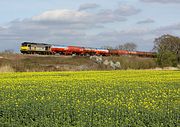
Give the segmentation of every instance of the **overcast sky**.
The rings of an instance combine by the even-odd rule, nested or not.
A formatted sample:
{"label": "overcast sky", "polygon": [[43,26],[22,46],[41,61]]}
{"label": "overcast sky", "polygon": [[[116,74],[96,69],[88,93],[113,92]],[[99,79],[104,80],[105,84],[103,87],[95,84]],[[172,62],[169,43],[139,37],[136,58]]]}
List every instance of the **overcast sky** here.
{"label": "overcast sky", "polygon": [[38,42],[42,42],[54,44],[73,45],[86,46],[91,47],[114,46],[128,42],[135,42],[138,46],[138,50],[143,50],[147,51],[152,49],[154,38],[158,37],[164,34],[171,34],[176,36],[180,36],[180,0],[0,0],[0,51],[7,49],[11,49],[18,51],[21,43],[25,41]]}

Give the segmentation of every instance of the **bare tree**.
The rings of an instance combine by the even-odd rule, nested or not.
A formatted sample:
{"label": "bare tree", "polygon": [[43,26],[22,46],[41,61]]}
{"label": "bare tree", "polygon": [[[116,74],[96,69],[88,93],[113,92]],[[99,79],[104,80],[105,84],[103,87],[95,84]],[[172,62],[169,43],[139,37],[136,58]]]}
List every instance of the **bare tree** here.
{"label": "bare tree", "polygon": [[100,48],[109,49],[115,49],[111,46],[103,46]]}
{"label": "bare tree", "polygon": [[[154,48],[153,48],[158,54],[158,64],[162,65],[163,66],[164,64],[168,65],[165,62],[171,63],[169,65],[175,66],[178,63],[180,63],[180,38],[178,37],[177,37],[170,35],[163,35],[160,37],[155,39],[154,44]],[[167,62],[167,57],[170,60],[168,61]]]}
{"label": "bare tree", "polygon": [[135,51],[137,49],[137,45],[135,43],[129,42],[131,43],[126,43],[122,45],[117,46],[117,49],[126,50],[131,51]]}
{"label": "bare tree", "polygon": [[14,50],[12,49],[7,49],[2,52],[8,54],[13,54],[14,52]]}
{"label": "bare tree", "polygon": [[124,45],[119,45],[115,47],[117,48],[116,49],[124,50]]}

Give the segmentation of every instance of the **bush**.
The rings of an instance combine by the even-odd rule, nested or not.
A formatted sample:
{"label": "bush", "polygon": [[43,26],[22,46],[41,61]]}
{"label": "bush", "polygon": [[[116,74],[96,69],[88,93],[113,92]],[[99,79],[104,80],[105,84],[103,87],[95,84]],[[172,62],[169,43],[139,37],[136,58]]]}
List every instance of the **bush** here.
{"label": "bush", "polygon": [[177,65],[176,54],[172,53],[174,52],[167,51],[163,51],[165,52],[160,52],[157,57],[157,62],[159,66],[160,64],[160,67],[166,67],[171,66],[176,67]]}

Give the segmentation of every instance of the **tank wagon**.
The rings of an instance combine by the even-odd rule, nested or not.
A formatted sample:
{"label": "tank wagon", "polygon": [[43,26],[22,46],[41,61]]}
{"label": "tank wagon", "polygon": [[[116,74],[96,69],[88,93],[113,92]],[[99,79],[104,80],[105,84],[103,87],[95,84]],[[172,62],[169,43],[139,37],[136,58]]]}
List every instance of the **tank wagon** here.
{"label": "tank wagon", "polygon": [[110,54],[109,50],[107,49],[98,48],[94,51],[96,51],[96,55],[109,56]]}
{"label": "tank wagon", "polygon": [[85,47],[73,46],[68,46],[67,49],[68,50],[64,53],[67,55],[73,55],[71,54],[79,55],[83,55],[84,53],[83,54],[84,48]]}
{"label": "tank wagon", "polygon": [[67,46],[61,45],[62,46],[58,45],[52,45],[50,51],[53,53],[51,54],[56,54],[65,55],[65,53],[67,50]]}
{"label": "tank wagon", "polygon": [[129,51],[125,50],[109,50],[110,54],[113,55],[117,56],[122,55],[128,55],[129,53]]}
{"label": "tank wagon", "polygon": [[70,46],[58,45],[54,45],[42,43],[24,42],[23,42],[20,49],[21,53],[26,54],[34,54],[49,55],[53,55],[57,54],[64,55],[73,55],[73,54],[81,56],[90,56],[94,55],[111,56],[111,55],[114,56],[127,55],[131,55],[143,57],[156,57],[156,53],[152,52],[133,51],[121,50],[114,49],[108,50],[110,49],[96,48],[87,47],[75,46]]}
{"label": "tank wagon", "polygon": [[84,47],[84,51],[83,52],[86,56],[91,55],[89,56],[96,55],[96,49],[94,48],[88,47]]}

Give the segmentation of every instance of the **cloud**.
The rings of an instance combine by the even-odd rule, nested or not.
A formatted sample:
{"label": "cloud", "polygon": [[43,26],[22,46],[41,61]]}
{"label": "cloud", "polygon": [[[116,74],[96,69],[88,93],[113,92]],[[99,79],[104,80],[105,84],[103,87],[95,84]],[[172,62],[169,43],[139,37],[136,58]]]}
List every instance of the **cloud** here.
{"label": "cloud", "polygon": [[79,11],[69,10],[51,10],[53,11],[48,11],[41,14],[37,16],[32,17],[32,21],[37,22],[39,22],[47,24],[49,23],[54,24],[61,24],[65,25],[74,24],[97,24],[113,22],[120,21],[124,21],[126,20],[125,17],[122,16],[115,13],[111,10],[107,10],[96,13],[92,13]]}
{"label": "cloud", "polygon": [[47,22],[52,21],[52,22],[57,21],[60,23],[72,23],[81,22],[85,22],[88,20],[83,21],[85,20],[82,20],[92,16],[90,13],[77,11],[72,10],[68,10],[64,9],[65,10],[55,10],[47,11],[39,15],[32,17],[32,20],[35,21],[42,21],[46,22],[47,20]]}
{"label": "cloud", "polygon": [[173,34],[177,34],[179,30],[180,33],[180,22],[178,23],[166,26],[164,26],[157,28],[153,30],[152,29],[152,33],[161,34],[168,34],[166,33]]}
{"label": "cloud", "polygon": [[[95,44],[96,37],[99,36],[97,31],[104,31],[106,28],[106,24],[110,23],[121,22],[125,22],[128,17],[139,13],[139,10],[132,6],[125,5],[125,6],[121,5],[114,9],[102,9],[95,12],[90,12],[74,10],[63,9],[53,10],[47,11],[33,17],[25,19],[17,19],[10,22],[8,26],[0,28],[0,50],[10,48],[18,50],[20,43],[24,41],[43,42],[59,44],[72,45],[80,45],[98,47],[104,44],[102,43]],[[94,33],[96,36],[88,34],[89,33]],[[109,37],[105,37],[101,40],[105,40]]]}
{"label": "cloud", "polygon": [[118,14],[119,15],[124,16],[128,16],[135,15],[141,12],[141,10],[136,8],[133,6],[124,4],[120,4],[119,6],[114,12]]}
{"label": "cloud", "polygon": [[80,11],[84,10],[95,9],[101,7],[97,4],[93,3],[88,3],[80,5],[79,10]]}
{"label": "cloud", "polygon": [[150,3],[160,3],[164,4],[173,3],[180,3],[180,0],[141,0],[139,1]]}
{"label": "cloud", "polygon": [[[30,22],[25,21],[17,21],[17,20],[12,22],[12,26],[8,28],[4,28],[0,32],[0,43],[3,42],[7,45],[1,45],[0,48],[1,49],[13,49],[15,46],[17,50],[19,48],[18,47],[22,41],[30,41],[43,42],[55,44],[76,45],[85,46],[100,47],[104,45],[116,46],[117,45],[127,42],[133,42],[137,44],[139,48],[139,50],[150,50],[153,46],[153,42],[155,37],[160,36],[163,34],[171,34],[176,35],[178,30],[179,32],[180,30],[180,23],[174,24],[153,29],[141,28],[138,27],[126,29],[118,31],[112,30],[106,31],[108,30],[102,30],[104,31],[97,33],[96,31],[95,33],[91,35],[87,33],[83,30],[73,29],[63,29],[56,27],[57,28],[52,28],[48,26],[38,25],[35,23],[33,28],[33,23],[27,24]],[[22,22],[25,23],[22,27]]]}
{"label": "cloud", "polygon": [[[127,40],[131,39],[130,40],[133,38],[142,38],[142,35],[145,35],[149,33],[150,29],[144,28],[130,28],[132,29],[128,29],[117,31],[107,31],[99,33],[98,36],[104,37],[117,39],[115,40],[118,41],[118,42],[123,39],[124,38],[129,39]],[[121,37],[122,39],[120,39]]]}
{"label": "cloud", "polygon": [[3,29],[3,27],[0,27],[0,31],[4,30]]}
{"label": "cloud", "polygon": [[126,17],[138,14],[140,11],[140,9],[136,9],[134,6],[126,5],[119,5],[118,8],[114,9],[104,9],[94,13],[87,12],[83,11],[69,10],[66,9],[62,10],[55,10],[47,11],[39,15],[31,17],[33,21],[37,21],[45,23],[50,22],[65,24],[76,24],[80,23],[93,24],[105,23],[114,22],[125,21],[126,19]]}
{"label": "cloud", "polygon": [[99,42],[100,45],[104,45],[102,44],[113,46],[127,42],[133,42],[137,44],[139,48],[139,50],[147,50],[147,51],[152,49],[153,47],[153,43],[152,43],[156,37],[160,36],[164,34],[171,34],[177,36],[179,36],[180,30],[180,23],[175,23],[177,24],[167,25],[169,26],[164,26],[157,28],[151,29],[145,28],[141,28],[137,27],[135,28],[127,29],[119,31],[105,31],[90,37],[90,38],[87,39],[92,41],[91,42],[95,44],[95,43]]}
{"label": "cloud", "polygon": [[156,22],[152,19],[148,19],[150,18],[143,20],[137,22],[137,24],[145,24],[154,23]]}
{"label": "cloud", "polygon": [[152,38],[146,38],[143,36],[147,34],[145,33],[149,31],[148,30],[142,29],[128,29],[130,30],[114,31],[105,31],[95,35],[91,36],[88,37],[88,41],[93,45],[97,45],[97,44],[102,46],[107,45],[115,47],[115,46],[128,42],[132,42],[137,44],[140,51],[141,50],[150,51],[153,46],[153,42]]}

